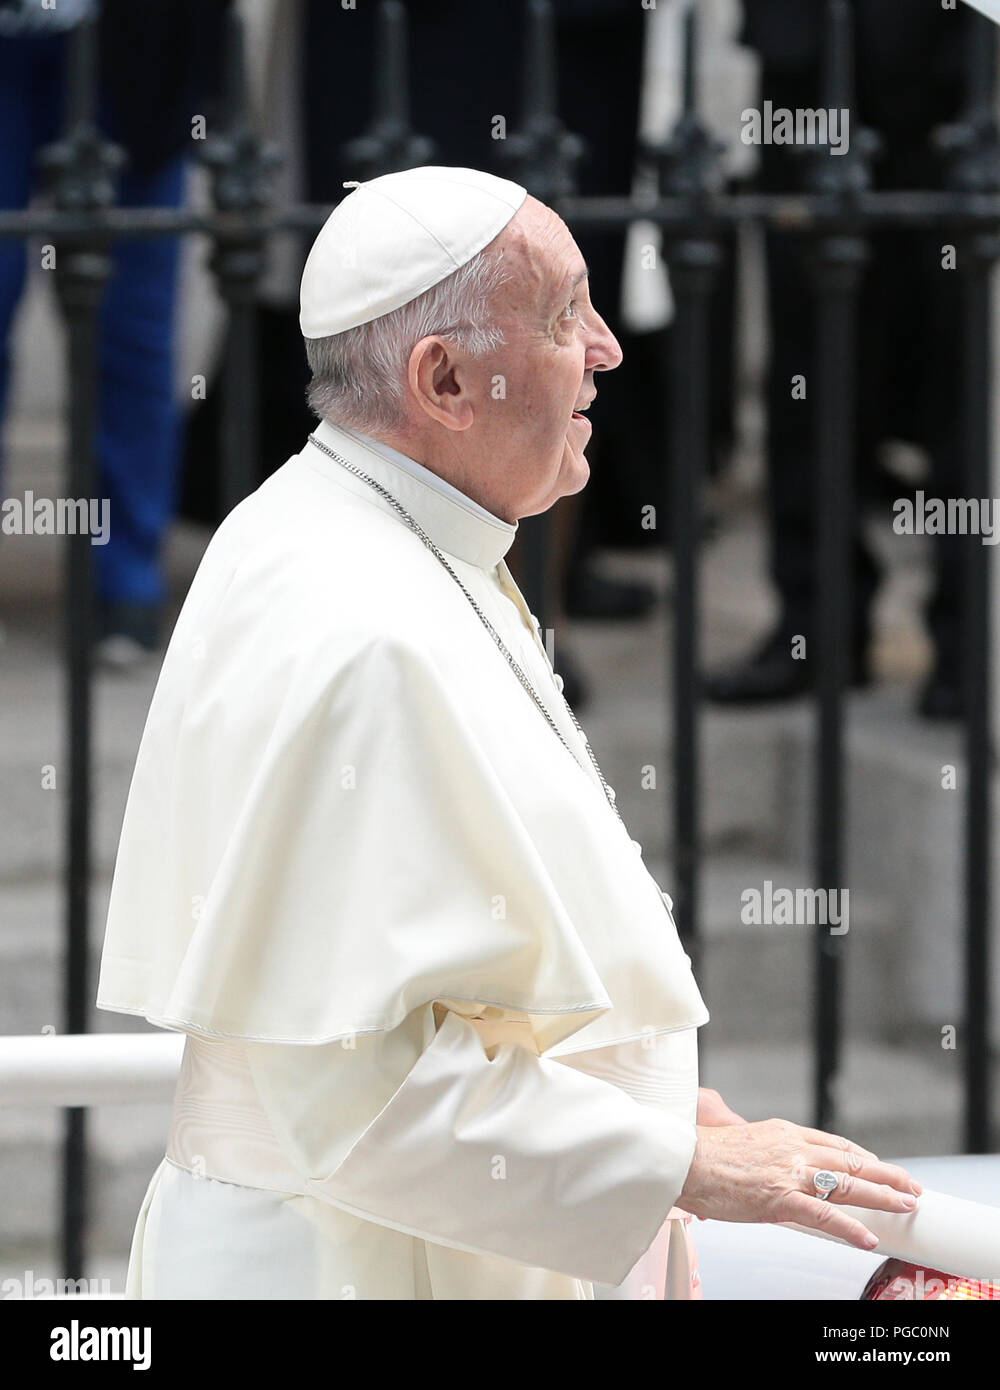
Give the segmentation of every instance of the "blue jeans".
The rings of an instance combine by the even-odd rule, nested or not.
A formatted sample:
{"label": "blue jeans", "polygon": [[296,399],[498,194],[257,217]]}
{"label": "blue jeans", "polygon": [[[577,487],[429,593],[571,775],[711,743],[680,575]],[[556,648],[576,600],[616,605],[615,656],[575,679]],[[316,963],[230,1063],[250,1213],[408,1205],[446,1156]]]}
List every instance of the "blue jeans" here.
{"label": "blue jeans", "polygon": [[[98,496],[110,498],[110,541],[95,549],[98,591],[102,601],[159,604],[165,595],[160,559],[162,539],[175,512],[180,454],[181,411],[174,395],[174,316],[180,238],[159,236],[115,243],[112,255],[112,271],[99,312]],[[37,180],[38,148],[58,137],[61,130],[67,45],[65,35],[0,40],[0,208],[26,207]],[[5,411],[9,379],[9,331],[24,286],[27,248],[23,242],[0,237],[0,419]],[[150,173],[136,174],[126,168],[120,178],[118,202],[126,206],[181,206],[184,189],[185,159],[180,155]],[[101,124],[105,134],[114,138],[110,113],[104,106]]]}

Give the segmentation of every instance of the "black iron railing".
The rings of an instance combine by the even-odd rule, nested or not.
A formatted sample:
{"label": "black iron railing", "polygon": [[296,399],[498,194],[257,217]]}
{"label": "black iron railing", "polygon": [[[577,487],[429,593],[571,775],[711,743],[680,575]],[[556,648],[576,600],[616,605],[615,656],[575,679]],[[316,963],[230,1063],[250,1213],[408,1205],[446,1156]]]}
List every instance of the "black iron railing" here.
{"label": "black iron railing", "polygon": [[[639,216],[661,228],[676,308],[662,363],[673,406],[661,421],[671,479],[669,544],[674,575],[675,630],[671,648],[673,820],[672,844],[678,923],[690,951],[698,953],[700,904],[698,544],[701,491],[710,449],[708,328],[711,299],[733,227],[750,222],[795,233],[812,242],[816,264],[819,668],[813,838],[817,883],[835,890],[844,880],[844,700],[850,648],[851,431],[857,295],[869,235],[887,227],[935,228],[959,246],[964,310],[962,421],[966,496],[989,496],[990,271],[1000,252],[1000,144],[995,117],[994,28],[971,15],[964,114],[938,141],[950,163],[951,185],[943,191],[874,191],[867,173],[873,142],[856,131],[849,156],[813,151],[805,193],[724,192],[717,148],[698,119],[696,88],[697,15],[686,19],[683,112],[668,142],[645,153],[659,174],[655,199],[575,196],[574,172],[582,145],[559,121],[555,100],[557,55],[549,0],[530,0],[522,124],[505,143],[503,170],[557,209],[575,231],[620,231]],[[98,76],[92,26],[75,32],[65,136],[44,155],[56,190],[51,210],[0,211],[0,237],[42,234],[57,247],[59,295],[68,333],[68,479],[72,496],[94,493],[96,322],[113,240],[200,232],[214,241],[213,269],[230,314],[220,451],[224,502],[232,507],[258,478],[254,306],[269,239],[277,231],[318,229],[330,209],[311,205],[274,208],[267,181],[275,156],[254,134],[247,115],[241,29],[235,16],[229,30],[224,122],[203,156],[213,174],[211,210],[118,208],[113,205],[113,175],[121,154],[98,134],[93,115]],[[989,547],[969,543],[965,576],[966,767],[964,901],[965,1148],[985,1151],[990,1136],[989,1054],[990,808]],[[65,608],[70,783],[66,832],[65,1026],[84,1032],[92,993],[87,967],[91,849],[90,647],[93,634],[91,552],[88,536],[69,539]],[[376,53],[376,108],[368,132],[348,148],[359,179],[429,161],[434,147],[411,128],[407,96],[406,13],[399,0],[384,0]],[[815,1124],[832,1127],[841,1033],[841,959],[845,938],[817,932],[814,1006]],[[63,1266],[69,1278],[83,1275],[87,1192],[84,1111],[68,1111],[64,1161]],[[854,104],[849,4],[827,0],[823,106],[851,110]],[[528,561],[539,579],[544,568],[545,529],[536,532]]]}

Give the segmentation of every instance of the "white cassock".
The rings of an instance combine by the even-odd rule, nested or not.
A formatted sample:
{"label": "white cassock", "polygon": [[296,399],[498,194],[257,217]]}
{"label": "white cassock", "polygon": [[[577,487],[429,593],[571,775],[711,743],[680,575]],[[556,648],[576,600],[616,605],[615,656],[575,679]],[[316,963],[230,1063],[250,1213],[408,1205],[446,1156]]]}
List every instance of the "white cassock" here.
{"label": "white cassock", "polygon": [[390,492],[433,541],[528,677],[563,738],[548,725],[458,584],[383,496],[311,441],[231,513],[211,541],[178,619],[149,712],[127,806],[110,905],[98,1003],[189,1034],[165,1158],[152,1180],[135,1229],[127,1291],[140,1298],[580,1299],[689,1297],[697,1280],[678,1200],[695,1148],[698,1028],[708,1017],[664,897],[605,795],[523,599],[503,561],[516,529],[386,446],[323,423],[315,437]]}

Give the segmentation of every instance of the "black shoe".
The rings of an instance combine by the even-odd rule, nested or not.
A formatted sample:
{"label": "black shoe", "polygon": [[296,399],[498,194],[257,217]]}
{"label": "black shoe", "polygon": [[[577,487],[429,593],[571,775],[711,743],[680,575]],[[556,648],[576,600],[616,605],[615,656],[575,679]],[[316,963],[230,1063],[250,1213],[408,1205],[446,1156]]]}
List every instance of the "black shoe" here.
{"label": "black shoe", "polygon": [[646,615],[656,603],[657,593],[650,585],[639,582],[614,580],[600,575],[585,567],[568,583],[565,607],[567,616],[578,619],[595,620],[636,620]]}
{"label": "black shoe", "polygon": [[939,665],[923,686],[917,705],[917,712],[921,717],[935,721],[958,720],[964,716],[964,691],[960,679],[954,674],[945,675]]}
{"label": "black shoe", "polygon": [[[811,692],[814,688],[815,668],[807,659],[795,657],[792,653],[793,634],[780,627],[743,663],[707,678],[704,688],[707,699],[717,704],[750,704],[790,700]],[[868,685],[869,679],[864,658],[857,654],[850,675],[851,685],[857,687]]]}
{"label": "black shoe", "polygon": [[160,606],[131,603],[109,603],[102,606],[100,636],[95,646],[94,653],[97,660],[103,667],[123,673],[144,668],[158,649],[162,617]]}

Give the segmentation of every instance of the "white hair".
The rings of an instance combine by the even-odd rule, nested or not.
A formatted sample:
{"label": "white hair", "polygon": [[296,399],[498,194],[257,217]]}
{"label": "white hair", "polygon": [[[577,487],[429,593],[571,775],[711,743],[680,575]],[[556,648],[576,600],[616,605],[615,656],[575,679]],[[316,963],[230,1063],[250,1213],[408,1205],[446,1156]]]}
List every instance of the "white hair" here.
{"label": "white hair", "polygon": [[404,402],[407,365],[412,348],[424,337],[437,334],[452,340],[461,350],[478,357],[499,347],[506,341],[494,319],[491,302],[496,289],[509,278],[502,265],[503,251],[486,248],[450,275],[408,303],[366,323],[331,336],[305,340],[306,357],[313,376],[307,391],[307,403],[316,416],[369,434],[399,429],[405,422]]}

